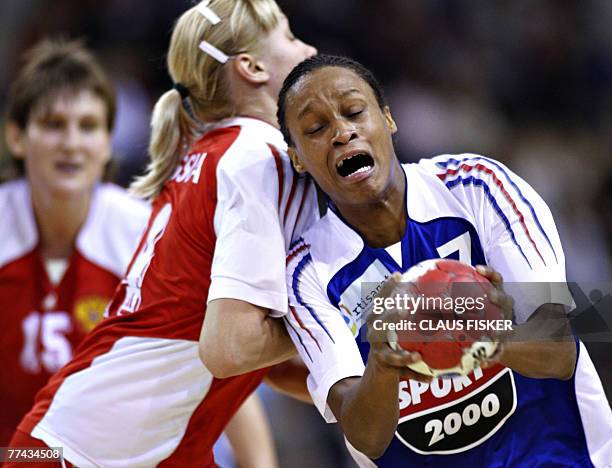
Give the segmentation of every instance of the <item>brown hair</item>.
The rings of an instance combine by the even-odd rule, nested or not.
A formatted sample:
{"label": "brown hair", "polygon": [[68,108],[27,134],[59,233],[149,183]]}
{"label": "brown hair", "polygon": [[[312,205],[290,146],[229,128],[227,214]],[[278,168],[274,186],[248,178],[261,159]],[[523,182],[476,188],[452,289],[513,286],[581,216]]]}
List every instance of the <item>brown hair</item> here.
{"label": "brown hair", "polygon": [[[109,132],[113,129],[116,111],[116,97],[112,83],[99,62],[80,40],[44,39],[26,52],[23,57],[24,64],[18,73],[10,88],[7,100],[7,120],[15,123],[22,129],[26,128],[33,111],[38,107],[49,105],[62,90],[90,90],[102,99],[106,106],[107,114],[107,128]],[[24,174],[23,162],[9,157],[13,168],[3,168],[3,178]]]}
{"label": "brown hair", "polygon": [[189,93],[185,105],[178,89],[171,89],[162,95],[155,106],[151,121],[151,137],[149,147],[150,161],[146,174],[136,179],[130,189],[138,196],[150,198],[158,194],[166,180],[171,176],[180,160],[201,131],[201,122],[208,122],[232,116],[236,111],[224,78],[224,65],[199,49],[200,42],[205,40],[229,56],[248,51],[256,51],[260,40],[280,22],[282,12],[274,0],[211,0],[209,6],[221,19],[220,23],[213,25],[193,7],[184,13],[177,21],[173,31],[167,58],[167,67],[172,80],[183,85]]}
{"label": "brown hair", "polygon": [[16,123],[22,130],[26,127],[30,116],[35,107],[53,98],[56,93],[64,89],[78,90],[83,89],[89,89],[103,100],[107,108],[107,127],[110,132],[114,123],[116,108],[116,99],[114,89],[109,78],[96,58],[86,49],[81,41],[77,40],[73,41],[45,39],[26,52],[24,56],[25,65],[20,70],[9,91],[7,107],[7,119]]}

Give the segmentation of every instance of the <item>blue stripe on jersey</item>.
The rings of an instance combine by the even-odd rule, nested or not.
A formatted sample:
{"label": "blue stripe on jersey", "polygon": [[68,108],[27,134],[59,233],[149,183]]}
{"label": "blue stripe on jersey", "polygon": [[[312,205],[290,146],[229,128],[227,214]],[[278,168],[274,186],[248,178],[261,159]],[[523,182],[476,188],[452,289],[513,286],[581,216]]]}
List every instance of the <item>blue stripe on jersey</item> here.
{"label": "blue stripe on jersey", "polygon": [[496,167],[505,177],[510,184],[516,191],[521,199],[528,207],[539,230],[546,240],[552,251],[556,261],[558,264],[558,259],[556,253],[548,236],[542,226],[532,205],[523,194],[517,185],[499,163],[486,157],[479,156],[477,157],[470,157],[459,160],[452,158],[445,161],[436,162],[437,167],[446,168],[449,164],[460,165],[465,161],[473,161],[482,160]]}
{"label": "blue stripe on jersey", "polygon": [[[327,295],[332,305],[338,308],[340,301],[340,297],[344,290],[350,282],[364,274],[367,268],[376,260],[380,260],[383,264],[390,272],[394,272],[397,268],[395,262],[384,249],[374,249],[364,246],[362,250],[359,254],[356,259],[339,270],[328,284],[327,291]],[[380,255],[375,255],[372,251],[381,250]]]}
{"label": "blue stripe on jersey", "polygon": [[[405,272],[412,266],[424,260],[441,257],[436,249],[449,241],[468,232],[470,237],[471,249],[471,257],[470,261],[472,265],[486,265],[486,260],[477,231],[471,223],[464,219],[452,217],[443,217],[421,222],[408,218],[405,232],[402,238],[402,264],[399,272]],[[364,245],[361,251],[354,260],[342,267],[329,281],[326,292],[331,304],[338,308],[341,296],[352,283],[360,278],[371,265],[377,260],[387,269],[390,274],[398,270],[397,264],[383,248],[371,248]],[[459,260],[458,252],[447,257]]]}
{"label": "blue stripe on jersey", "polygon": [[461,177],[445,183],[445,184],[449,190],[461,183],[463,185],[469,185],[480,186],[484,191],[491,204],[502,220],[506,228],[510,235],[513,242],[517,247],[531,269],[533,269],[523,250],[517,241],[514,233],[507,218],[497,203],[488,186],[484,180],[476,178],[472,176],[466,178]]}
{"label": "blue stripe on jersey", "polygon": [[285,317],[283,317],[286,325],[288,325],[293,331],[296,336],[297,336],[300,343],[303,348],[312,362],[314,362],[310,354],[301,337],[297,330],[295,329],[289,320]]}
{"label": "blue stripe on jersey", "polygon": [[295,269],[293,275],[292,286],[295,296],[297,300],[304,308],[308,310],[317,323],[322,327],[332,342],[335,343],[334,339],[328,330],[319,318],[312,307],[311,307],[303,300],[299,291],[299,277],[302,271],[307,264],[313,260],[309,252],[308,254],[303,257]]}

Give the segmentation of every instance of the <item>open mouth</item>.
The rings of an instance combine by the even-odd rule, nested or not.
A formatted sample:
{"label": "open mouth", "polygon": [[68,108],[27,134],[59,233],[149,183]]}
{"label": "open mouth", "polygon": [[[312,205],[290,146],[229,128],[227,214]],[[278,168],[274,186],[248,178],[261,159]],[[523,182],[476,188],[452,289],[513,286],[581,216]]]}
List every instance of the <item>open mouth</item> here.
{"label": "open mouth", "polygon": [[76,172],[80,169],[80,165],[75,163],[67,162],[56,162],[55,167],[58,170],[62,172],[68,173],[72,173]]}
{"label": "open mouth", "polygon": [[337,164],[336,168],[338,173],[341,177],[345,178],[358,173],[366,172],[373,168],[374,164],[373,158],[368,153],[358,153],[342,160]]}

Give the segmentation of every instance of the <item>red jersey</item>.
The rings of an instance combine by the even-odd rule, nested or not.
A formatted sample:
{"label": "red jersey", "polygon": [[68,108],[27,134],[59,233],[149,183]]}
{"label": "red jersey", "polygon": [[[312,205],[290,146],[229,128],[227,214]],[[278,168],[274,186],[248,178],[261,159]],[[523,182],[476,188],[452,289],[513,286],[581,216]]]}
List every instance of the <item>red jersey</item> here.
{"label": "red jersey", "polygon": [[285,252],[293,238],[315,219],[316,199],[311,183],[293,173],[280,132],[265,122],[238,117],[220,123],[193,146],[155,201],[149,224],[127,274],[109,309],[110,316],[86,338],[73,360],[55,376],[38,396],[34,407],[19,428],[51,446],[63,446],[66,459],[79,466],[187,466],[195,461],[201,466],[213,465],[212,446],[234,413],[265,376],[265,369],[226,379],[216,379],[199,359],[199,339],[207,302],[216,298],[241,299],[281,314],[286,311]]}
{"label": "red jersey", "polygon": [[88,217],[78,236],[73,254],[66,262],[64,272],[57,278],[50,277],[38,245],[38,233],[32,208],[29,185],[24,179],[5,184],[0,187],[0,210],[2,217],[0,228],[0,306],[2,312],[2,326],[0,330],[0,354],[4,361],[0,369],[0,446],[6,446],[21,419],[31,407],[36,393],[54,373],[69,361],[76,346],[101,318],[104,310],[126,269],[141,234],[145,228],[149,210],[145,204],[129,197],[122,189],[108,184],[99,186],[94,190]]}

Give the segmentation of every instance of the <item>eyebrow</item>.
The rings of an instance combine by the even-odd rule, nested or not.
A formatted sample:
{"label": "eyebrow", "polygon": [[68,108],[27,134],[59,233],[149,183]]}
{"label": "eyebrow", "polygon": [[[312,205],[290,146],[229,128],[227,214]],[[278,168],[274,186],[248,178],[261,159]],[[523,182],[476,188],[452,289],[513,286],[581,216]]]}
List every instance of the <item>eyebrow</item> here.
{"label": "eyebrow", "polygon": [[[298,112],[297,117],[298,121],[300,119],[306,114],[311,111],[313,101],[311,98],[302,109]],[[356,88],[350,88],[339,95],[340,98],[343,98],[351,94],[358,93],[360,93],[360,90]]]}

